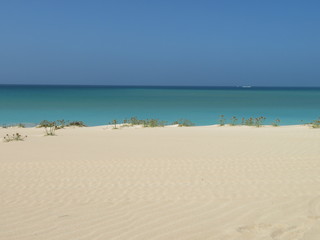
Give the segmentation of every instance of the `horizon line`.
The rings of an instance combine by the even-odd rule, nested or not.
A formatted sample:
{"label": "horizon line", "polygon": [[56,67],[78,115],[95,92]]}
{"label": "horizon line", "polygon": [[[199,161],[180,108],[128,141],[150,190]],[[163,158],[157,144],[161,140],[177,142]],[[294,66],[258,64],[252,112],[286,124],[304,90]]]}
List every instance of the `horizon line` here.
{"label": "horizon line", "polygon": [[0,82],[0,86],[40,86],[57,87],[61,86],[70,87],[121,87],[133,87],[140,88],[138,87],[159,88],[163,87],[166,88],[242,88],[246,89],[255,88],[320,88],[320,86],[268,86],[246,85],[231,85],[233,86],[227,85],[228,86],[220,85],[123,85],[101,84],[1,84]]}

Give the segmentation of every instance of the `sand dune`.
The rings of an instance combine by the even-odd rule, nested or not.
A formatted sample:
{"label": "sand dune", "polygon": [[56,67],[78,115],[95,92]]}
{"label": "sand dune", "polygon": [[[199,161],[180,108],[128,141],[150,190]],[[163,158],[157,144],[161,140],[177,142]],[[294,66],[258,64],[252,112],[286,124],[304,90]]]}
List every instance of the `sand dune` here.
{"label": "sand dune", "polygon": [[57,240],[91,240],[95,239],[140,240],[156,239],[161,240],[200,240],[204,239],[235,240],[301,240],[320,240],[320,130],[303,126],[269,127],[256,128],[244,127],[220,127],[216,126],[181,128],[176,127],[154,128],[125,128],[118,130],[113,130],[104,126],[95,127],[62,129],[57,131],[57,136],[45,138],[43,129],[31,128],[25,129],[9,128],[0,130],[1,137],[8,133],[17,132],[28,135],[27,140],[20,142],[0,143],[0,240],[32,240],[36,239]]}

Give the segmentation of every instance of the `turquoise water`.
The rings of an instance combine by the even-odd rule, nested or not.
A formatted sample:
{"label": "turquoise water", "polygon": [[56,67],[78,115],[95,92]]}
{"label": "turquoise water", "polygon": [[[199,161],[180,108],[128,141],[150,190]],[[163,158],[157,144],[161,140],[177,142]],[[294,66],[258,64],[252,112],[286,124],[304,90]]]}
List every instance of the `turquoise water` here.
{"label": "turquoise water", "polygon": [[279,117],[282,125],[301,124],[301,120],[309,122],[320,117],[320,88],[231,88],[223,87],[203,88],[155,87],[113,87],[71,86],[6,86],[2,85],[0,89],[0,124],[28,123],[33,124],[45,119],[50,120],[64,119],[69,120],[80,120],[89,125],[102,125],[107,124],[114,119],[121,120],[135,116],[139,118],[156,118],[167,121],[170,123],[181,118],[187,118],[199,125],[205,125],[216,124],[220,115],[224,114],[228,120],[233,116],[240,118],[245,117],[256,117],[263,116],[267,117],[266,123],[270,123]]}

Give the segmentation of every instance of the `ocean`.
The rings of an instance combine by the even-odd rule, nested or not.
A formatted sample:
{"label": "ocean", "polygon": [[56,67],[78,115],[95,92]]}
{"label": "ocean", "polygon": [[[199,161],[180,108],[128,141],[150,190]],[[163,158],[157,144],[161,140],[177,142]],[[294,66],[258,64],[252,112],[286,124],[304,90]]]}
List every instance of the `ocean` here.
{"label": "ocean", "polygon": [[23,123],[32,126],[43,120],[56,120],[63,119],[73,121],[83,121],[90,126],[109,124],[114,119],[119,121],[135,116],[141,119],[152,118],[168,121],[169,124],[178,119],[189,119],[197,125],[208,125],[217,124],[220,115],[224,115],[228,122],[234,115],[237,119],[262,116],[266,117],[265,124],[270,124],[276,119],[280,119],[280,125],[289,125],[307,123],[320,117],[320,88],[291,88],[253,87],[249,88],[237,87],[146,87],[116,86],[66,86],[0,85],[0,125]]}

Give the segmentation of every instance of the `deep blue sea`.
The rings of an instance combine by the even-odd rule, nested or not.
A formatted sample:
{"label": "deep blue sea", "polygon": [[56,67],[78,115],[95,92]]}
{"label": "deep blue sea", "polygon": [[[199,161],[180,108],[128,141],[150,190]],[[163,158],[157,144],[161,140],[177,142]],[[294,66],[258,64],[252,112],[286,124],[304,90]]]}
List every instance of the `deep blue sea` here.
{"label": "deep blue sea", "polygon": [[0,124],[11,124],[20,123],[35,124],[43,120],[56,120],[60,119],[82,121],[89,125],[105,125],[114,119],[121,120],[135,116],[142,119],[147,118],[155,118],[168,121],[170,123],[178,119],[185,118],[190,120],[199,125],[209,125],[217,123],[220,115],[225,115],[228,120],[234,115],[238,118],[266,116],[266,123],[270,123],[279,118],[282,125],[307,123],[320,117],[320,88],[270,88],[254,87],[250,88],[234,87],[124,87],[92,86],[44,86],[0,85]]}

